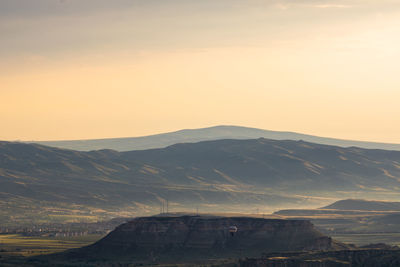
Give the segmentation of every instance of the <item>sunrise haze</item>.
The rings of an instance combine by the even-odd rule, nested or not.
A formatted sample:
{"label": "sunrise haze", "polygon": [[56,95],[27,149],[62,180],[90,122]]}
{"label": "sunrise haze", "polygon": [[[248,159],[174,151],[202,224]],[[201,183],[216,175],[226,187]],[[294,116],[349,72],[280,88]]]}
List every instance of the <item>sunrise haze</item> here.
{"label": "sunrise haze", "polygon": [[400,143],[400,110],[398,104],[400,97],[398,67],[400,60],[400,5],[399,1],[379,0],[360,1],[286,0],[267,1],[205,0],[201,1],[153,0],[80,1],[76,0],[52,1],[5,0],[0,2],[0,101],[1,140],[57,140],[139,136],[188,128],[197,128],[223,124],[247,126],[273,130],[282,130],[347,139]]}

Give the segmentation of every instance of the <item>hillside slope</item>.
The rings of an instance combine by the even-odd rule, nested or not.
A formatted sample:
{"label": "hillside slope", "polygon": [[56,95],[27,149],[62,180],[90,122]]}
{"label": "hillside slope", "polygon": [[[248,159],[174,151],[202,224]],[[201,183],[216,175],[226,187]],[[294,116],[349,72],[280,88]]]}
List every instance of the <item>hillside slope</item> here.
{"label": "hillside slope", "polygon": [[[75,215],[83,212],[83,217],[93,213],[108,215],[110,211],[117,212],[152,212],[159,211],[160,204],[168,199],[171,208],[194,210],[197,205],[204,210],[219,211],[223,209],[229,211],[248,211],[248,206],[261,205],[268,208],[308,204],[313,200],[312,196],[323,196],[338,197],[339,194],[348,197],[356,192],[367,193],[369,197],[381,196],[390,197],[397,195],[400,187],[400,152],[392,151],[345,148],[308,143],[303,141],[281,141],[262,139],[252,140],[223,140],[194,143],[178,144],[162,149],[140,151],[120,152],[109,150],[82,152],[53,148],[35,144],[0,142],[0,193],[2,218],[23,214],[22,210],[32,211],[35,206],[38,212],[46,214],[64,209],[67,211],[74,210]],[[327,203],[318,198],[317,206]]]}
{"label": "hillside slope", "polygon": [[348,199],[344,200],[341,200],[320,209],[348,210],[371,211],[400,211],[400,202],[377,201],[373,201],[361,199]]}
{"label": "hillside slope", "polygon": [[34,142],[44,145],[82,151],[87,151],[105,149],[111,149],[119,151],[142,150],[156,148],[162,148],[179,143],[196,142],[212,140],[233,139],[251,139],[264,138],[278,140],[302,140],[315,143],[345,147],[357,147],[373,149],[400,150],[400,144],[395,144],[371,142],[355,141],[321,137],[291,132],[275,131],[266,130],[254,128],[235,126],[217,126],[208,128],[194,129],[189,129],[173,132],[147,136],[139,137],[116,138],[104,139],[82,140],[50,141],[40,141]]}

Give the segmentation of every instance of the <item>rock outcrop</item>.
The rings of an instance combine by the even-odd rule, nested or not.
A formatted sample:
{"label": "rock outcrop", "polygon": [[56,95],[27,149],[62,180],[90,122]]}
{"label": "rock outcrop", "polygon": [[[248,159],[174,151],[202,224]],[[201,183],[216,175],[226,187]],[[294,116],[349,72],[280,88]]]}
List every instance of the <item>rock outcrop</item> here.
{"label": "rock outcrop", "polygon": [[[70,259],[102,259],[106,260],[115,259],[130,259],[160,261],[173,261],[212,258],[236,258],[261,256],[264,252],[279,251],[299,251],[330,250],[345,247],[317,231],[310,222],[302,220],[284,220],[240,217],[233,218],[223,217],[182,216],[184,217],[148,217],[138,218],[120,226],[100,241],[88,247],[70,251],[66,253]],[[231,234],[229,230],[231,226],[237,226],[237,232]]]}

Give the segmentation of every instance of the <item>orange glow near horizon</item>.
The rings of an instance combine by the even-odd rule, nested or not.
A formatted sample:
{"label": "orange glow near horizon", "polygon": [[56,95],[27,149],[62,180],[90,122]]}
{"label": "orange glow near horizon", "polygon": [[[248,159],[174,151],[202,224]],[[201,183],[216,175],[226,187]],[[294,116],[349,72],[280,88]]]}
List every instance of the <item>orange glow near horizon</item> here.
{"label": "orange glow near horizon", "polygon": [[[371,11],[355,0],[353,4],[344,6],[343,1],[332,1],[331,5],[321,4],[294,6],[283,2],[279,5],[253,8],[223,10],[204,7],[203,13],[192,15],[183,7],[179,14],[162,19],[143,16],[133,20],[128,11],[112,10],[111,15],[100,12],[79,17],[76,25],[67,25],[68,17],[34,18],[26,21],[5,16],[0,19],[6,22],[0,31],[9,34],[9,38],[22,38],[14,41],[21,47],[12,48],[12,41],[7,40],[10,50],[0,63],[0,140],[64,140],[140,136],[188,128],[197,128],[218,125],[238,125],[273,130],[291,131],[345,139],[400,143],[400,78],[397,65],[400,60],[400,9],[392,8],[388,11],[382,8],[394,3],[386,0],[379,6],[377,1],[369,1]],[[25,24],[44,27],[45,32],[42,37],[39,30],[29,32],[22,29]],[[20,42],[25,40],[28,44],[34,37],[56,45],[42,48],[41,40],[35,40],[25,48]],[[55,27],[72,39],[68,47]],[[326,16],[311,21],[309,15],[327,12]],[[147,41],[139,46],[135,39],[136,35]],[[107,20],[119,14],[122,18],[111,22]],[[9,33],[13,30],[21,33],[18,37]],[[163,14],[162,7],[155,13]]]}

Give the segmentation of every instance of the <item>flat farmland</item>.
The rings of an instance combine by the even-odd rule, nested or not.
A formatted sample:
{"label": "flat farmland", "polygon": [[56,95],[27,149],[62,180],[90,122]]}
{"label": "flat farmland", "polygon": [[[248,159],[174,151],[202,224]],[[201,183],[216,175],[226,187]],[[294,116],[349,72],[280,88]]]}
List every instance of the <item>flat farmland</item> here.
{"label": "flat farmland", "polygon": [[71,237],[56,237],[24,236],[16,234],[0,234],[0,255],[7,256],[31,256],[43,254],[47,254],[60,252],[69,249],[82,247],[91,244],[95,242],[103,237],[103,235],[90,235]]}

